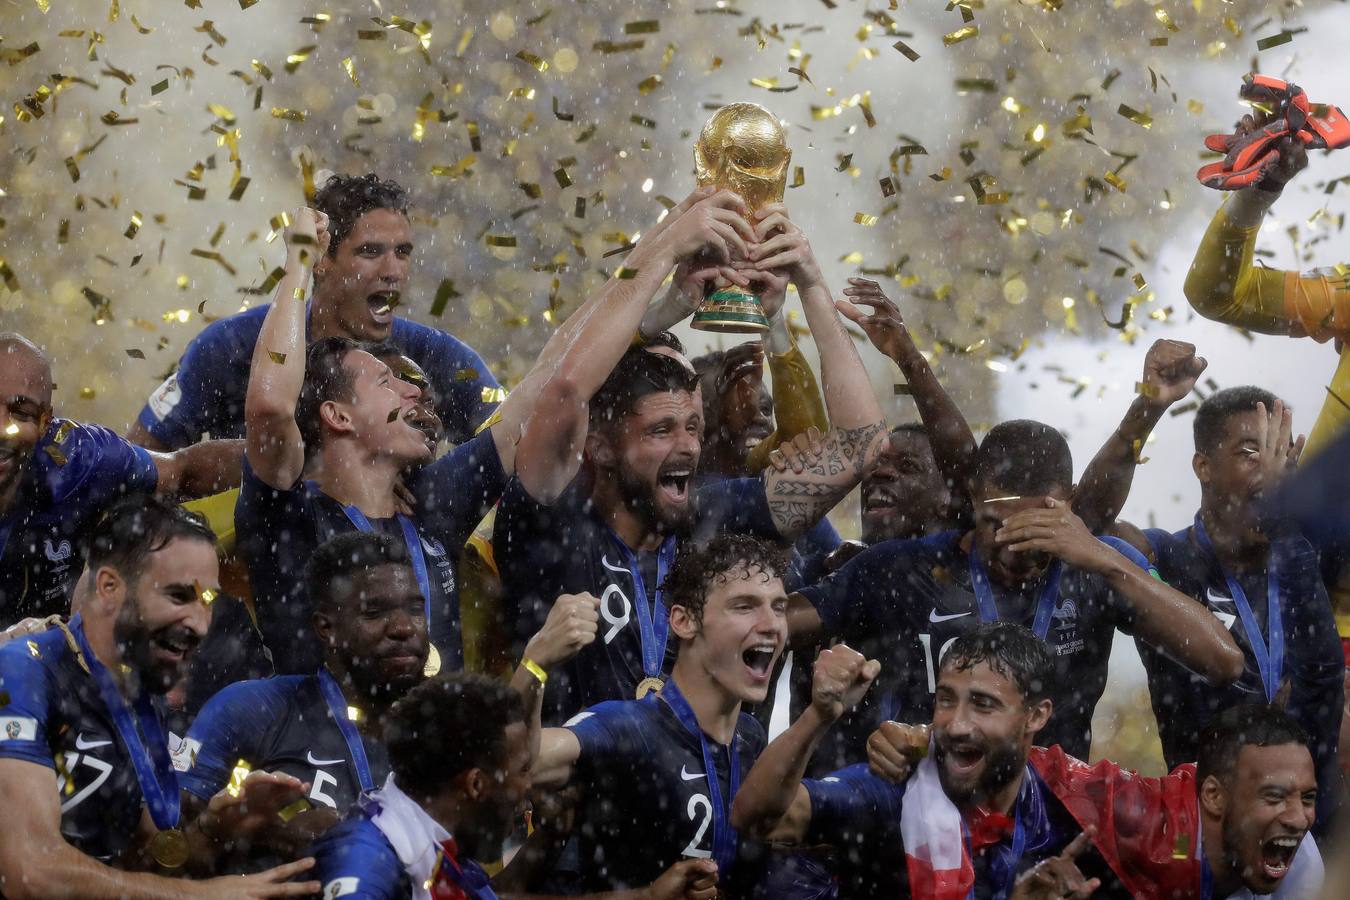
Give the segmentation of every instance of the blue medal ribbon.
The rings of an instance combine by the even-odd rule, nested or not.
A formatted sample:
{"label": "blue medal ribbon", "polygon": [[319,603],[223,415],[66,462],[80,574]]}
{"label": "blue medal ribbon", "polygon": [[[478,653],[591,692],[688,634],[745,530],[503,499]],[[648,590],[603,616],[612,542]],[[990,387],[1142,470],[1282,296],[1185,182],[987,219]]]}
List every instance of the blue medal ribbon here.
{"label": "blue medal ribbon", "polygon": [[[1022,820],[1021,795],[1026,790],[1020,791],[1014,810],[1014,826],[1011,853],[1004,882],[993,895],[993,900],[1007,900],[1015,887],[1018,866],[1025,851],[1026,839],[1025,827]],[[974,853],[970,844],[968,829],[963,820],[962,825],[963,838],[966,843],[966,850],[973,863]],[[975,895],[973,885],[968,895],[968,900],[974,900]],[[1032,777],[1028,771],[1027,779]]]}
{"label": "blue medal ribbon", "polygon": [[[424,610],[429,629],[431,620],[431,585],[421,539],[416,527],[408,517],[398,514],[396,518],[401,528],[411,564],[424,600]],[[344,511],[348,518],[358,530],[367,533],[379,533],[362,511],[354,506],[343,506]]]}
{"label": "blue medal ribbon", "polygon": [[69,629],[75,638],[104,704],[131,759],[141,791],[155,826],[161,831],[178,828],[180,818],[180,789],[168,750],[164,728],[148,691],[141,690],[137,698],[135,716],[113,677],[98,659],[89,644],[83,630],[81,617],[77,615],[69,621]]}
{"label": "blue medal ribbon", "polygon": [[655,600],[649,604],[646,587],[637,556],[618,535],[610,530],[623,555],[633,583],[634,603],[638,617],[644,675],[649,678],[658,678],[662,675],[669,630],[669,619],[663,600],[663,584],[674,559],[677,543],[673,536],[665,539],[658,550]]}
{"label": "blue medal ribbon", "polygon": [[[1056,608],[1063,567],[1062,561],[1056,560],[1047,570],[1035,611],[1032,630],[1042,641],[1046,640],[1053,612]],[[985,568],[973,547],[969,555],[969,569],[972,586],[977,599],[979,615],[982,621],[989,622],[1000,621],[992,586]]]}
{"label": "blue medal ribbon", "polygon": [[1231,597],[1236,607],[1257,664],[1267,702],[1273,702],[1280,685],[1283,671],[1284,641],[1279,577],[1276,562],[1274,545],[1270,547],[1267,562],[1267,606],[1268,642],[1263,636],[1244,590],[1236,579],[1222,567],[1198,513],[1194,522],[1194,534],[1199,547],[1211,557],[1225,580]]}
{"label": "blue medal ribbon", "polygon": [[736,858],[738,845],[738,835],[730,823],[730,809],[740,785],[739,751],[734,733],[729,749],[729,792],[724,802],[712,752],[711,742],[698,723],[694,713],[672,677],[664,686],[659,695],[668,705],[682,724],[700,743],[713,819],[713,857],[718,867],[719,879],[726,878]]}
{"label": "blue medal ribbon", "polygon": [[348,716],[346,699],[335,679],[324,666],[318,673],[319,684],[331,715],[346,743],[352,768],[356,777],[362,793],[375,789],[366,752],[358,730]]}

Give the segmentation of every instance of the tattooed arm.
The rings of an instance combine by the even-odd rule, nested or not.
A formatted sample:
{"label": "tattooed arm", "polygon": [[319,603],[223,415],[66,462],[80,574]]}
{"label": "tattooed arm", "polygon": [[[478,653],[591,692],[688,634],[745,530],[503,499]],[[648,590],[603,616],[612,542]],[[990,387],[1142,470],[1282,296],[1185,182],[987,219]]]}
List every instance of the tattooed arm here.
{"label": "tattooed arm", "polygon": [[885,439],[884,424],[877,422],[854,428],[834,428],[822,438],[814,428],[770,455],[776,464],[765,472],[765,489],[774,525],[785,540],[794,541],[808,530],[825,515],[858,484],[866,468],[876,456]]}

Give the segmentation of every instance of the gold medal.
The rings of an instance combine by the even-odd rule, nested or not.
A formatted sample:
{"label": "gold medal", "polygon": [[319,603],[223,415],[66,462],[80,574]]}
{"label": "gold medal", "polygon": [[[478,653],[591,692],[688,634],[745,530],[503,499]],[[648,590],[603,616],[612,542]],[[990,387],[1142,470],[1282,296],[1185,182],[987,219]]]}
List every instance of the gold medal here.
{"label": "gold medal", "polygon": [[440,671],[442,663],[440,653],[435,646],[430,646],[428,657],[424,667],[424,675],[428,677],[436,675]]}
{"label": "gold medal", "polygon": [[178,869],[185,865],[189,858],[189,842],[184,832],[176,828],[168,828],[156,832],[150,841],[149,848],[151,855],[159,866],[168,869]]}
{"label": "gold medal", "polygon": [[656,677],[645,677],[638,685],[636,689],[636,699],[642,699],[650,693],[661,690],[664,685],[664,681]]}

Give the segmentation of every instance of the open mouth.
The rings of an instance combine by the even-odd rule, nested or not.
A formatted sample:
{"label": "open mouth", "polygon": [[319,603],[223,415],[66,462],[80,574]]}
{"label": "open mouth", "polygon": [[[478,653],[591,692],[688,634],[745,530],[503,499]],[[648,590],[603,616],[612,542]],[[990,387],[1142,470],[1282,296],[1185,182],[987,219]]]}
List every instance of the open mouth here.
{"label": "open mouth", "polygon": [[968,774],[976,769],[981,764],[986,754],[979,747],[964,746],[953,748],[946,748],[944,755],[948,769],[958,774]]}
{"label": "open mouth", "polygon": [[878,515],[892,513],[900,508],[900,500],[888,487],[873,487],[864,491],[862,502],[862,510],[864,514],[874,514]]}
{"label": "open mouth", "polygon": [[770,676],[776,649],[776,645],[772,643],[761,643],[747,649],[742,654],[743,662],[754,680],[758,682],[767,682]]}
{"label": "open mouth", "polygon": [[193,651],[197,643],[193,638],[180,634],[174,634],[157,636],[153,642],[161,654],[177,661],[182,661]]}
{"label": "open mouth", "polygon": [[1270,880],[1279,880],[1285,876],[1292,864],[1303,836],[1280,836],[1264,841],[1261,846],[1261,859],[1264,872]]}
{"label": "open mouth", "polygon": [[377,323],[384,324],[391,322],[394,316],[394,310],[400,302],[400,292],[393,290],[375,292],[367,296],[367,300],[372,316]]}
{"label": "open mouth", "polygon": [[752,427],[743,435],[743,446],[746,451],[751,450],[769,437],[772,432],[768,427],[757,425]]}
{"label": "open mouth", "polygon": [[687,503],[689,494],[689,490],[693,472],[692,468],[685,467],[666,470],[660,473],[657,480],[657,485],[660,492],[669,503],[680,505]]}

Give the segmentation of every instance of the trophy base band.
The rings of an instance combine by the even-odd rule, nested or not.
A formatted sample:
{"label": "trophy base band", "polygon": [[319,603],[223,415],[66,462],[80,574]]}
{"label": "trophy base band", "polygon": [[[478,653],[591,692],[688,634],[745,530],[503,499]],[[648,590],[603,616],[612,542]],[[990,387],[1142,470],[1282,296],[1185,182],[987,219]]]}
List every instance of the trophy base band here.
{"label": "trophy base band", "polygon": [[722,288],[711,293],[696,310],[691,321],[691,327],[697,330],[725,333],[759,334],[768,331],[768,322],[759,299],[756,295],[737,288]]}

